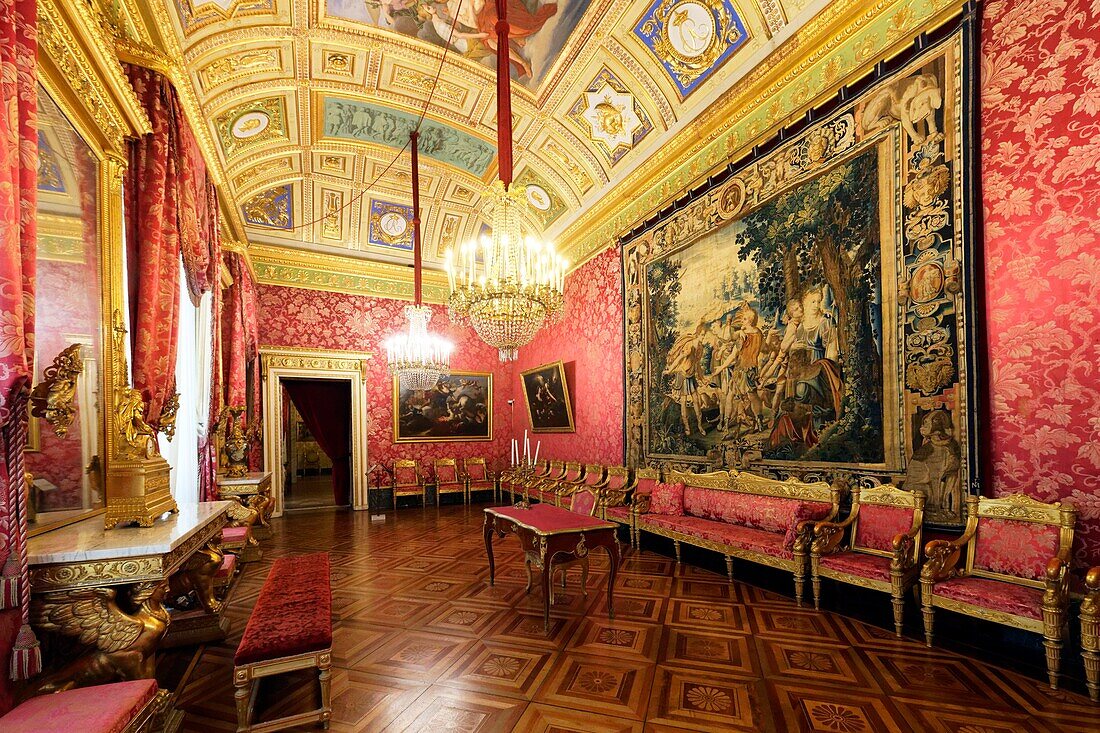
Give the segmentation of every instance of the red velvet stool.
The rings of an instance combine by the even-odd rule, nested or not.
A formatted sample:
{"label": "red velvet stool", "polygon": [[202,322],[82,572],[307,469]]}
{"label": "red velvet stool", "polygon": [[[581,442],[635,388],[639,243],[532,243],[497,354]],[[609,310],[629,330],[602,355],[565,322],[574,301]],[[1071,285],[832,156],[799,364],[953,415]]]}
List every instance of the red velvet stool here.
{"label": "red velvet stool", "polygon": [[226,527],[222,530],[221,541],[221,547],[224,552],[237,555],[240,562],[244,563],[256,561],[262,558],[262,553],[256,540],[252,535],[250,528],[243,526]]}
{"label": "red velvet stool", "polygon": [[0,718],[0,731],[44,733],[139,733],[150,730],[158,705],[156,680],[144,679],[81,688],[35,697],[24,702]]}

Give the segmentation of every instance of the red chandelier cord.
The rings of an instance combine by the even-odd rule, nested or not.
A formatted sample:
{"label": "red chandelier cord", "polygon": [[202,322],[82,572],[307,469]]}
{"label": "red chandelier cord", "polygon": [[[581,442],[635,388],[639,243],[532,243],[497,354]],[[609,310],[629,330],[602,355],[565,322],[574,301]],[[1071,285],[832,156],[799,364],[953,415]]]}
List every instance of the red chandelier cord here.
{"label": "red chandelier cord", "polygon": [[498,156],[499,178],[507,189],[512,182],[513,172],[513,152],[510,83],[509,32],[510,28],[507,19],[507,8],[508,0],[496,0],[497,20],[495,27],[497,38],[497,108]]}
{"label": "red chandelier cord", "polygon": [[419,132],[415,129],[410,132],[411,151],[413,214],[412,222],[413,228],[414,269],[414,294],[416,306],[422,306],[422,283],[420,217],[419,184],[418,143]]}

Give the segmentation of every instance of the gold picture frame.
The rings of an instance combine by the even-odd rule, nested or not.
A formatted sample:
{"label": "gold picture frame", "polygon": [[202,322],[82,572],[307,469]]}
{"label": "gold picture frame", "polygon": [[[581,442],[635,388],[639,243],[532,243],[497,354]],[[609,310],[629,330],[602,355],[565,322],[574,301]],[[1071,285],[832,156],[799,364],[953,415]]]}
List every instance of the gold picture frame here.
{"label": "gold picture frame", "polygon": [[397,377],[393,377],[393,400],[392,407],[393,439],[395,443],[444,442],[487,442],[493,440],[493,374],[488,372],[453,371],[448,375],[440,378],[439,383],[430,391],[402,390]]}
{"label": "gold picture frame", "polygon": [[563,362],[559,360],[521,372],[524,397],[532,432],[537,433],[571,433],[576,432],[567,377]]}

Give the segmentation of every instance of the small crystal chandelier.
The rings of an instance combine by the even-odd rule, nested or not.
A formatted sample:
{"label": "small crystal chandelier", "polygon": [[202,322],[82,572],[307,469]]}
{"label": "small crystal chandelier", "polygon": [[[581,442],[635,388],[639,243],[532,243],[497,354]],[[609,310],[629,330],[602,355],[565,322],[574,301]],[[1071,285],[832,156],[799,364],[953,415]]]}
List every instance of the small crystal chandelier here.
{"label": "small crystal chandelier", "polygon": [[564,309],[564,278],[568,263],[557,254],[552,245],[522,235],[522,212],[529,206],[525,188],[512,185],[512,139],[508,26],[506,19],[507,0],[495,0],[497,13],[497,100],[499,180],[493,183],[486,195],[492,230],[491,237],[464,244],[457,251],[447,250],[446,265],[450,285],[449,310],[452,321],[469,323],[483,341],[497,348],[502,362],[515,361],[520,347],[529,343],[541,328],[560,319]]}
{"label": "small crystal chandelier", "polygon": [[404,310],[408,323],[408,331],[390,335],[383,341],[390,373],[398,378],[401,389],[424,391],[434,388],[440,377],[450,374],[449,359],[454,346],[447,340],[429,333],[428,326],[433,315],[431,308],[422,304],[422,277],[418,164],[418,132],[414,130],[410,132],[412,159],[413,196],[414,304],[406,306]]}

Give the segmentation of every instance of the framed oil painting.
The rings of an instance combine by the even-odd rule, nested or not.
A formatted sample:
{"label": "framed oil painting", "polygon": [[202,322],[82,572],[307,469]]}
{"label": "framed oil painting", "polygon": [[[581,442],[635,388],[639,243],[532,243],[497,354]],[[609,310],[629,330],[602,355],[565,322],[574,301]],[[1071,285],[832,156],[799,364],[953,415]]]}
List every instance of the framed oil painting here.
{"label": "framed oil painting", "polygon": [[569,391],[563,362],[559,361],[522,372],[523,388],[532,432],[539,433],[562,432],[575,432]]}
{"label": "framed oil painting", "polygon": [[974,31],[967,19],[906,59],[879,68],[856,88],[717,176],[688,203],[623,237],[627,451],[630,464],[705,469],[735,467],[777,477],[849,478],[863,485],[890,482],[927,494],[925,515],[931,525],[958,528],[962,523],[965,494],[979,487],[976,284],[977,215],[975,173]]}
{"label": "framed oil painting", "polygon": [[467,442],[492,440],[493,432],[492,373],[456,371],[440,379],[434,388],[426,391],[401,389],[397,377],[393,381],[393,419],[394,443],[446,441]]}

